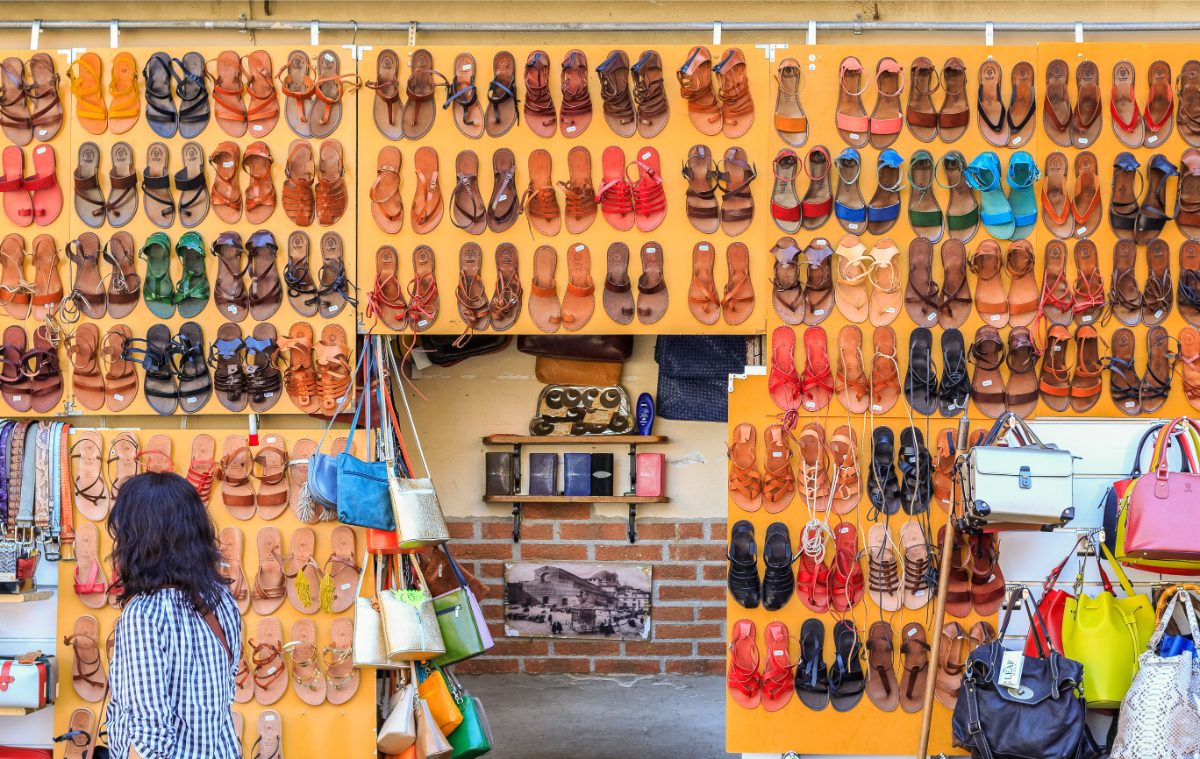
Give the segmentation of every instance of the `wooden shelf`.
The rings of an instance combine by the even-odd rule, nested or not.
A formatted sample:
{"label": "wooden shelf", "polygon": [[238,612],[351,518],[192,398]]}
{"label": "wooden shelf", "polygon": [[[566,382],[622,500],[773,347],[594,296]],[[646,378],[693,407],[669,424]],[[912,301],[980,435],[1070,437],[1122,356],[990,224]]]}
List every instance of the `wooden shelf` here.
{"label": "wooden shelf", "polygon": [[669,498],[665,496],[652,497],[648,496],[577,496],[555,495],[485,495],[483,499],[485,503],[520,503],[524,504],[541,503],[582,503],[605,504],[632,504],[669,503]]}
{"label": "wooden shelf", "polygon": [[668,437],[661,435],[551,435],[541,436],[506,434],[493,434],[482,438],[485,445],[553,445],[576,444],[599,445],[631,445],[658,444],[668,442]]}
{"label": "wooden shelf", "polygon": [[9,716],[25,716],[40,711],[46,707],[38,708],[4,707],[0,707],[0,717]]}
{"label": "wooden shelf", "polygon": [[0,594],[0,604],[9,603],[22,603],[40,601],[49,599],[54,595],[54,591],[49,589],[41,589],[18,594]]}

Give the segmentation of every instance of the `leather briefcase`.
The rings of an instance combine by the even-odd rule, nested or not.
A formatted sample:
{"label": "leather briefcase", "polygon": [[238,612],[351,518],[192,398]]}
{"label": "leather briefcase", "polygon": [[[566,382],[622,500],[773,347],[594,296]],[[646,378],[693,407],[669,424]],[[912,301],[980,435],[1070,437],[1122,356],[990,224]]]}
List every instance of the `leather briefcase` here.
{"label": "leather briefcase", "polygon": [[[967,470],[965,480],[965,520],[969,528],[1004,526],[1049,529],[1066,524],[1074,518],[1073,491],[1074,457],[1070,452],[1045,445],[1019,416],[1010,411],[999,417],[982,444],[972,447],[967,456]],[[1019,445],[999,445],[1001,438],[1011,432]]]}

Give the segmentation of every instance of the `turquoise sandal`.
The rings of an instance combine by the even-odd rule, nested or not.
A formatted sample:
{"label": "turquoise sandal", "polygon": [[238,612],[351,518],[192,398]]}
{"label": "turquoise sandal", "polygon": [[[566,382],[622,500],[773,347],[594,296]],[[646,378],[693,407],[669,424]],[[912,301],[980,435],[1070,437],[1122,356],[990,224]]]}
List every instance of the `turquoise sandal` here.
{"label": "turquoise sandal", "polygon": [[1015,229],[1011,239],[1023,239],[1032,231],[1036,224],[1038,216],[1037,204],[1033,185],[1040,177],[1040,171],[1033,157],[1027,151],[1018,151],[1013,153],[1010,159],[1007,175],[1010,191],[1008,198],[1014,219]]}
{"label": "turquoise sandal", "polygon": [[979,193],[981,208],[980,219],[991,236],[997,239],[1008,240],[1013,238],[1016,227],[1012,208],[1000,185],[1001,174],[999,158],[995,152],[987,151],[977,156],[966,168],[964,174],[968,185]]}

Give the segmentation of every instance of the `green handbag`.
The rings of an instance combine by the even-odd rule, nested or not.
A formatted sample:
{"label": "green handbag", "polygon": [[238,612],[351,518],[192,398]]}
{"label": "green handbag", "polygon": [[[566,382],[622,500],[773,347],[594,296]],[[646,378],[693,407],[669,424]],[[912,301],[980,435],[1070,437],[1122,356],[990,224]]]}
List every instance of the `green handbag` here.
{"label": "green handbag", "polygon": [[459,727],[447,737],[453,751],[450,759],[474,759],[490,752],[493,746],[493,738],[490,726],[482,704],[478,699],[466,693],[462,686],[452,674],[444,673],[462,713],[463,720]]}
{"label": "green handbag", "polygon": [[442,547],[456,576],[459,587],[435,597],[433,602],[438,622],[446,648],[446,653],[433,660],[434,665],[444,667],[477,656],[493,646],[489,632],[485,640],[486,625],[477,601],[468,587],[464,576],[448,550]]}

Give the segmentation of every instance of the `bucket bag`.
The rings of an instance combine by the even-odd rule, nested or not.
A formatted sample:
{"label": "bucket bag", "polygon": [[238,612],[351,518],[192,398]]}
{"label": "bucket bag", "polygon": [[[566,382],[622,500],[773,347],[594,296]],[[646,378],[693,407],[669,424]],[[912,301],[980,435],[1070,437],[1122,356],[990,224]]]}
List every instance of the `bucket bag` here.
{"label": "bucket bag", "polygon": [[1158,435],[1153,455],[1147,473],[1139,477],[1127,488],[1121,501],[1117,533],[1117,559],[1170,575],[1176,569],[1194,571],[1200,567],[1200,474],[1191,472],[1173,472],[1168,469],[1167,446],[1177,430],[1182,430],[1192,450],[1196,450],[1197,433],[1200,425],[1186,417],[1180,417],[1165,425]]}
{"label": "bucket bag", "polygon": [[[1071,452],[1045,445],[1020,417],[1010,411],[999,417],[981,444],[972,447],[968,453],[965,483],[965,519],[970,527],[1005,525],[1049,528],[1065,524],[1074,518],[1073,491],[1074,457]],[[1001,438],[1010,433],[1015,436],[1017,445],[1000,445]]]}
{"label": "bucket bag", "polygon": [[405,553],[398,556],[402,571],[404,564],[411,566],[415,587],[411,589],[395,588],[380,592],[380,602],[387,658],[393,661],[422,661],[443,655],[445,650],[432,601],[418,563]]}
{"label": "bucket bag", "polygon": [[[337,506],[337,465],[336,456],[327,454],[321,452],[324,442],[335,422],[345,408],[353,393],[348,390],[327,424],[322,436],[308,462],[307,492],[312,499],[323,507],[336,512]],[[364,350],[360,354],[352,378],[360,375],[368,351]]]}
{"label": "bucket bag", "polygon": [[1194,651],[1186,650],[1172,656],[1162,656],[1156,651],[1177,606],[1182,604],[1190,629],[1190,636],[1195,646],[1200,649],[1200,626],[1197,622],[1191,591],[1172,586],[1160,598],[1157,624],[1145,651],[1140,655],[1138,670],[1122,704],[1111,754],[1112,759],[1193,759],[1200,750],[1200,668]]}
{"label": "bucket bag", "polygon": [[[1045,628],[1032,593],[1025,586],[1017,586],[1010,595],[997,640],[977,647],[969,656],[959,697],[952,718],[953,739],[956,745],[967,748],[974,759],[1095,759],[1100,756],[1087,727],[1084,700],[1076,694],[1082,682],[1083,667],[1053,649],[1040,646],[1036,657],[1005,649],[1003,642],[1014,607],[1024,596],[1024,605],[1032,626]],[[1005,678],[1016,674],[1012,682]]]}

